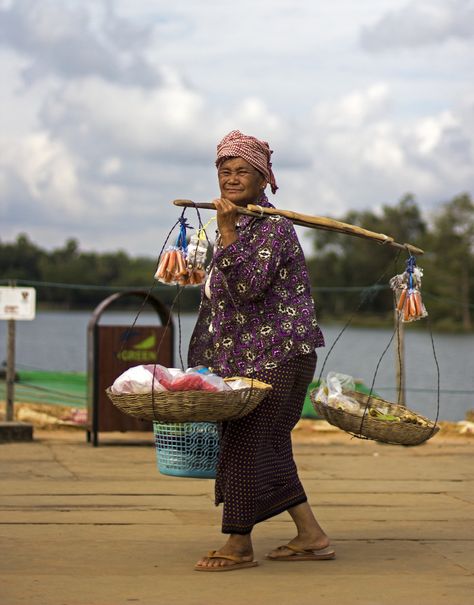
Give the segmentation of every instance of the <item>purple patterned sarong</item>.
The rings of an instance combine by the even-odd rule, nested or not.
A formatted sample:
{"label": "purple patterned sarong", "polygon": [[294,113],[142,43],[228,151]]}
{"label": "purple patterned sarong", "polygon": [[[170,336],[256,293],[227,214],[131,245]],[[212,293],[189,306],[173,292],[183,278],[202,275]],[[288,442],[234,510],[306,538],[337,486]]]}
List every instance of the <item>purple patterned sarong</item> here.
{"label": "purple patterned sarong", "polygon": [[216,483],[216,505],[224,502],[222,532],[242,534],[249,533],[255,524],[280,513],[291,507],[306,501],[306,495],[298,477],[292,451],[291,432],[300,418],[307,388],[313,377],[316,364],[316,353],[298,356],[272,370],[261,370],[255,377],[272,385],[273,389],[254,411],[241,419],[223,423]]}

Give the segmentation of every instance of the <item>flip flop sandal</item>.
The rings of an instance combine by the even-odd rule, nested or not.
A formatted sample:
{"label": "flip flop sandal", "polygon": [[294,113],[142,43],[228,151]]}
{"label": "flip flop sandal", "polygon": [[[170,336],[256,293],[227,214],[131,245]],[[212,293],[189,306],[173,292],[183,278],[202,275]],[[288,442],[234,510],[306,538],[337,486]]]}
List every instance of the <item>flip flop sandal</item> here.
{"label": "flip flop sandal", "polygon": [[224,559],[229,560],[233,562],[233,564],[221,566],[212,567],[200,566],[196,565],[193,570],[200,571],[211,572],[230,571],[258,566],[258,561],[247,561],[242,557],[237,556],[233,555],[226,555],[218,553],[218,551],[210,551],[207,555],[207,559]]}
{"label": "flip flop sandal", "polygon": [[292,551],[292,554],[273,557],[269,555],[266,555],[266,559],[274,561],[289,561],[324,560],[330,560],[335,558],[335,552],[332,547],[329,546],[321,549],[301,549],[289,544],[278,547],[276,550],[282,550],[286,549]]}

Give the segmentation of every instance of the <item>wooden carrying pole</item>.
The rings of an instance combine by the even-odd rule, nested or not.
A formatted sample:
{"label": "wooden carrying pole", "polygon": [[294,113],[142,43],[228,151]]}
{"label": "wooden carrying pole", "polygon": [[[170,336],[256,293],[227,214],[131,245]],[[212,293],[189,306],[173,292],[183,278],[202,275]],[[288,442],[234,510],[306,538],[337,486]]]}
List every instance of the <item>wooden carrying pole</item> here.
{"label": "wooden carrying pole", "polygon": [[[258,218],[262,218],[266,215],[275,215],[282,216],[289,219],[295,224],[300,226],[331,231],[368,239],[374,240],[380,243],[407,250],[410,254],[421,255],[425,252],[422,249],[406,243],[401,244],[394,241],[394,238],[380,233],[373,232],[357,226],[324,217],[307,215],[291,211],[263,207],[249,203],[246,208],[241,207],[237,207],[237,213]],[[215,204],[206,202],[194,202],[190,200],[184,200],[178,199],[173,201],[174,205],[182,207],[193,207],[203,209],[215,209]]]}

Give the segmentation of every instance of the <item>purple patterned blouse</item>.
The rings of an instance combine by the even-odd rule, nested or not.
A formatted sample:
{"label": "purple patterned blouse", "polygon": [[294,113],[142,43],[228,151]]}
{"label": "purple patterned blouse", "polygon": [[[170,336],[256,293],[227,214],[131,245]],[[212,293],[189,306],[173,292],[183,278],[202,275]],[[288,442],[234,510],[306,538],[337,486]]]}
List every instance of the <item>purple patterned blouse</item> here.
{"label": "purple patterned blouse", "polygon": [[[308,272],[303,253],[292,223],[289,219],[277,216],[256,219],[241,215],[238,227],[238,239],[226,248],[217,248],[213,258],[210,282],[211,298],[207,298],[202,288],[199,316],[190,342],[188,360],[188,366],[206,365],[222,376],[240,375],[247,376],[264,369],[272,369],[298,355],[311,353],[316,347],[324,346],[324,338],[317,323]],[[262,206],[273,207],[266,199],[259,202]]]}

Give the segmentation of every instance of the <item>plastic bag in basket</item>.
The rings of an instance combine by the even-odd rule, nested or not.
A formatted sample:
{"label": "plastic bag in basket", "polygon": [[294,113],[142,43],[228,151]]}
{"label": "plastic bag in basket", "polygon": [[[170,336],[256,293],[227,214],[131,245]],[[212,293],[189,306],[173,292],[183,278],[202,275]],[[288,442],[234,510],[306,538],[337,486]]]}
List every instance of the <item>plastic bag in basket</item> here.
{"label": "plastic bag in basket", "polygon": [[321,384],[315,396],[316,401],[320,402],[326,405],[360,416],[363,414],[363,409],[359,402],[344,393],[350,391],[355,391],[355,383],[353,377],[335,372],[329,372],[326,379],[321,381]]}
{"label": "plastic bag in basket", "polygon": [[206,366],[198,366],[186,369],[186,374],[199,377],[201,381],[200,389],[211,392],[218,392],[232,389],[223,378],[212,372]]}
{"label": "plastic bag in basket", "polygon": [[[129,368],[118,377],[111,386],[111,391],[115,394],[142,394],[151,392],[152,388],[156,391],[162,391],[167,389],[161,384],[160,380],[156,374],[154,379],[153,371],[154,365],[148,366],[139,365]],[[160,371],[160,377],[163,375]],[[156,366],[160,368],[163,366]]]}
{"label": "plastic bag in basket", "polygon": [[149,364],[132,367],[126,370],[115,380],[111,388],[112,392],[116,394],[144,394],[153,391],[204,391],[215,392],[231,390],[231,386],[226,383],[223,378],[213,373],[209,369],[202,366],[190,368],[185,371],[177,368],[167,368],[158,364]]}

